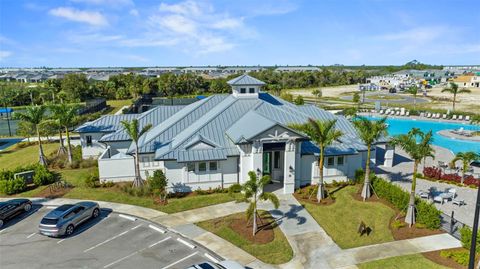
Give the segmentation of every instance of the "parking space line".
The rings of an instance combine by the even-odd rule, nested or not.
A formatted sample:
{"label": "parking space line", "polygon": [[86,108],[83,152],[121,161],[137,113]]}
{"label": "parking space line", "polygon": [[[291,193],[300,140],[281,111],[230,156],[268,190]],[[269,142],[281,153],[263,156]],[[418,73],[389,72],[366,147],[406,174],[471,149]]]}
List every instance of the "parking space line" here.
{"label": "parking space line", "polygon": [[150,224],[149,227],[150,228],[164,234],[165,232],[166,234],[166,231],[160,228]]}
{"label": "parking space line", "polygon": [[137,218],[130,216],[122,214],[117,215],[122,218],[124,218],[132,221],[136,221],[137,219]]}
{"label": "parking space line", "polygon": [[150,245],[148,248],[151,248],[157,245],[170,239],[171,239],[170,235],[169,237],[165,238],[164,239]]}
{"label": "parking space line", "polygon": [[30,238],[36,234],[38,233],[35,233],[37,232],[33,233],[29,235],[26,237],[27,239]]}
{"label": "parking space line", "polygon": [[180,238],[177,238],[177,242],[178,241],[182,243],[188,247],[192,249],[196,248],[196,246]]}
{"label": "parking space line", "polygon": [[213,262],[215,263],[219,263],[219,260],[210,255],[211,254],[205,253],[204,255]]}
{"label": "parking space line", "polygon": [[58,241],[57,240],[57,244],[59,244],[67,239],[65,238],[63,239],[62,239]]}
{"label": "parking space line", "polygon": [[85,253],[96,248],[113,240],[119,237],[124,235],[130,231],[132,230],[128,230],[126,231],[125,231],[117,235],[106,240],[91,247],[83,251]]}
{"label": "parking space line", "polygon": [[144,224],[140,224],[132,228],[130,229],[133,230],[134,230],[138,228]]}
{"label": "parking space line", "polygon": [[162,269],[166,269],[171,267],[190,258],[198,254],[198,251],[195,252],[185,257],[162,268]]}

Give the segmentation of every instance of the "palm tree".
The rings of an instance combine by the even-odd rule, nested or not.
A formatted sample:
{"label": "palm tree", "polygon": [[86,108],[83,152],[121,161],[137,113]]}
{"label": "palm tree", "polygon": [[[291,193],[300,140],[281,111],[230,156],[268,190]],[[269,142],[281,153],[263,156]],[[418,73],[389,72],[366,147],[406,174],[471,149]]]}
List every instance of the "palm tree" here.
{"label": "palm tree", "polygon": [[414,97],[414,109],[416,109],[416,98],[418,93],[418,89],[417,85],[413,85],[409,87],[406,91],[408,93],[412,94]]}
{"label": "palm tree", "polygon": [[[73,124],[74,126],[75,119],[77,115],[77,111],[76,107],[67,105],[63,103],[62,104],[56,105],[51,106],[51,110],[53,113],[53,117],[61,127],[65,129],[67,144],[67,150],[68,162],[71,164],[73,160],[70,140],[69,129]],[[60,148],[59,152],[61,152],[63,147],[63,152],[65,152],[65,148],[63,142],[62,131],[60,131],[61,148]]]}
{"label": "palm tree", "polygon": [[371,121],[361,116],[358,120],[353,121],[354,126],[356,129],[359,136],[366,145],[367,147],[367,155],[365,167],[365,178],[364,185],[362,191],[362,196],[364,201],[371,196],[370,176],[370,166],[371,146],[377,141],[381,138],[387,135],[387,126],[386,122],[387,118],[385,117],[377,121]]}
{"label": "palm tree", "polygon": [[37,106],[32,106],[26,107],[25,112],[16,114],[16,117],[21,120],[27,122],[31,123],[34,127],[37,135],[39,148],[39,163],[44,166],[47,166],[47,162],[43,149],[41,140],[39,127],[40,123],[44,120],[46,110],[46,106],[39,106],[35,105]]}
{"label": "palm tree", "polygon": [[469,166],[471,162],[472,162],[479,159],[480,157],[480,155],[474,152],[471,151],[467,152],[458,152],[452,161],[453,167],[455,163],[455,162],[460,161],[458,160],[462,161],[463,166],[462,169],[462,176],[461,183],[463,184],[464,179],[465,177],[465,173]]}
{"label": "palm tree", "polygon": [[320,98],[321,98],[323,94],[321,89],[315,89],[313,90],[312,91],[312,95],[314,95],[316,99],[315,101],[315,105],[318,105],[318,102]]}
{"label": "palm tree", "polygon": [[325,198],[325,191],[323,178],[323,174],[324,158],[325,148],[341,137],[343,135],[341,131],[335,129],[336,120],[321,121],[309,118],[308,122],[303,124],[293,124],[289,126],[292,128],[298,130],[304,133],[319,147],[320,151],[319,162],[318,161],[320,179],[317,188],[318,188],[317,197],[318,202]]}
{"label": "palm tree", "polygon": [[260,200],[266,201],[270,201],[274,206],[277,210],[279,206],[279,201],[277,196],[272,193],[263,191],[265,185],[270,182],[270,178],[267,174],[259,179],[254,171],[248,171],[249,179],[242,187],[244,192],[244,196],[245,200],[249,201],[249,205],[246,211],[247,220],[250,220],[253,216],[253,236],[255,236],[257,229],[257,217],[259,218],[257,211],[257,202]]}
{"label": "palm tree", "polygon": [[424,133],[420,129],[416,128],[412,128],[408,133],[409,134],[404,134],[394,137],[391,143],[399,146],[411,157],[414,163],[413,172],[413,176],[410,196],[409,205],[407,211],[405,222],[412,226],[415,222],[415,194],[418,166],[424,158],[429,157],[434,158],[434,150],[431,145],[433,141],[432,132]]}
{"label": "palm tree", "polygon": [[138,141],[140,137],[148,131],[152,126],[153,125],[149,124],[145,125],[140,131],[139,125],[137,119],[133,119],[133,120],[129,122],[127,121],[121,121],[121,123],[132,140],[135,145],[135,152],[134,156],[135,162],[135,178],[133,182],[133,187],[138,187],[142,186],[144,182],[143,181],[140,175],[138,150],[139,151],[138,145]]}
{"label": "palm tree", "polygon": [[456,96],[457,94],[466,93],[471,93],[471,90],[465,88],[459,89],[457,84],[452,82],[451,82],[449,88],[445,88],[440,92],[448,92],[453,94],[453,106],[452,111],[455,111]]}

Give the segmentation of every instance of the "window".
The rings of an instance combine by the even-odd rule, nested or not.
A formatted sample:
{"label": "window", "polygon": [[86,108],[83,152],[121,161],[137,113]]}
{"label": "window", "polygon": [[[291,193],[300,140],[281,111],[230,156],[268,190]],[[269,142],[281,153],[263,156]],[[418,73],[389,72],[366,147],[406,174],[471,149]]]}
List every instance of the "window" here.
{"label": "window", "polygon": [[246,88],[240,88],[240,93],[244,94],[245,92],[246,94]]}
{"label": "window", "polygon": [[201,172],[205,172],[207,170],[207,166],[206,162],[200,162],[198,166],[198,170]]}
{"label": "window", "polygon": [[88,135],[86,137],[86,144],[87,146],[91,146],[92,144],[92,136]]}
{"label": "window", "polygon": [[217,162],[210,162],[209,165],[209,170],[212,171],[217,171]]}
{"label": "window", "polygon": [[329,166],[333,166],[334,164],[334,157],[328,157],[327,160],[327,165]]}
{"label": "window", "polygon": [[337,158],[337,165],[344,165],[344,156],[340,156],[338,157]]}
{"label": "window", "polygon": [[187,163],[187,168],[188,172],[195,172],[195,163]]}
{"label": "window", "polygon": [[279,151],[275,151],[274,154],[274,167],[275,169],[279,169],[280,167],[280,153]]}
{"label": "window", "polygon": [[255,89],[253,88],[249,88],[249,93],[255,93]]}

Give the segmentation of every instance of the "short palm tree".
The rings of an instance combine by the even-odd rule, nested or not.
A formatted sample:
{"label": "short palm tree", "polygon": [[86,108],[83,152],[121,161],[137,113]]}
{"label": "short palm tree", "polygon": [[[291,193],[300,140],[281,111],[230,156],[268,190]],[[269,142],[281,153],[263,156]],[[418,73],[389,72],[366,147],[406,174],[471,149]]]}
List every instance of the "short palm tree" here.
{"label": "short palm tree", "polygon": [[451,82],[449,87],[442,90],[442,94],[444,92],[448,92],[453,94],[453,103],[452,111],[455,111],[455,107],[456,99],[457,94],[466,93],[471,93],[471,90],[465,88],[459,89],[458,85],[455,83]]}
{"label": "short palm tree", "polygon": [[139,159],[138,152],[139,152],[138,143],[139,138],[149,130],[152,126],[151,124],[145,125],[141,130],[139,127],[138,120],[134,118],[131,122],[125,121],[121,121],[121,123],[132,140],[135,146],[135,152],[134,156],[135,166],[135,178],[133,182],[133,186],[135,187],[139,187],[143,185],[144,181],[142,179],[140,175],[139,163]]}
{"label": "short palm tree", "polygon": [[44,120],[45,116],[46,108],[45,106],[28,106],[30,107],[26,107],[25,112],[20,113],[16,114],[16,117],[21,120],[29,123],[33,125],[35,129],[37,135],[39,148],[39,163],[44,166],[47,166],[47,161],[43,150],[39,127],[40,123]]}
{"label": "short palm tree", "polygon": [[320,153],[318,165],[319,169],[319,175],[320,177],[318,185],[317,198],[318,202],[325,198],[325,190],[324,185],[323,174],[324,160],[325,148],[329,146],[337,140],[343,135],[341,131],[335,129],[336,120],[331,120],[323,121],[317,120],[310,118],[307,123],[301,124],[294,124],[290,125],[290,127],[304,133],[319,147]]}
{"label": "short palm tree", "polygon": [[416,107],[416,99],[418,92],[418,87],[417,85],[413,85],[409,87],[406,91],[408,93],[412,94],[414,98],[414,110]]}
{"label": "short palm tree", "polygon": [[452,161],[453,167],[455,163],[455,162],[460,161],[458,160],[462,161],[462,166],[463,164],[462,171],[462,176],[461,183],[463,184],[464,179],[466,170],[469,168],[470,163],[480,158],[480,155],[474,152],[471,151],[467,152],[458,152]]}
{"label": "short palm tree", "polygon": [[[72,163],[73,160],[71,146],[69,131],[69,128],[74,125],[75,119],[77,115],[77,111],[75,107],[66,105],[62,103],[58,105],[52,105],[50,108],[53,114],[53,119],[55,119],[58,124],[65,130],[67,142],[67,154],[69,163]],[[59,152],[65,152],[65,148],[63,142],[62,131],[60,131],[60,138],[61,144]]]}
{"label": "short palm tree", "polygon": [[312,89],[312,94],[314,95],[316,99],[315,100],[315,105],[319,105],[318,104],[319,99],[322,97],[322,90],[320,89],[314,89],[313,91]]}
{"label": "short palm tree", "polygon": [[364,184],[361,195],[362,195],[364,201],[371,196],[370,171],[370,166],[371,148],[373,144],[381,138],[386,136],[388,127],[386,123],[387,118],[385,117],[377,121],[372,121],[363,117],[361,117],[353,121],[354,126],[356,129],[359,136],[364,143],[367,147],[367,155],[365,167],[365,179]]}
{"label": "short palm tree", "polygon": [[265,185],[266,185],[270,182],[270,178],[267,174],[259,179],[254,171],[251,171],[248,173],[249,179],[242,187],[244,194],[244,198],[249,201],[249,205],[246,211],[247,220],[250,220],[253,216],[253,237],[257,232],[257,217],[259,218],[257,211],[257,204],[259,200],[270,201],[274,206],[276,210],[279,206],[279,199],[275,194],[268,192],[263,191]]}
{"label": "short palm tree", "polygon": [[397,136],[392,139],[391,143],[400,147],[411,157],[414,163],[412,184],[411,188],[409,204],[406,215],[405,222],[411,226],[415,224],[415,198],[416,182],[418,170],[418,166],[424,158],[429,157],[434,158],[434,150],[431,145],[433,141],[432,132],[424,133],[420,129],[416,128],[412,128],[408,133]]}

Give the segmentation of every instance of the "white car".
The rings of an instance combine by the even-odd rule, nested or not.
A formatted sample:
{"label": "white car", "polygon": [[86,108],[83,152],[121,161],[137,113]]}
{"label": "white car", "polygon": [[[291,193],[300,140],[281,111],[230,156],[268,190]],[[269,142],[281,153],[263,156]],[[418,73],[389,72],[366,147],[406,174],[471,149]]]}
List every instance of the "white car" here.
{"label": "white car", "polygon": [[237,262],[233,261],[222,261],[216,264],[215,264],[208,262],[203,263],[194,265],[186,269],[244,269],[246,268]]}

